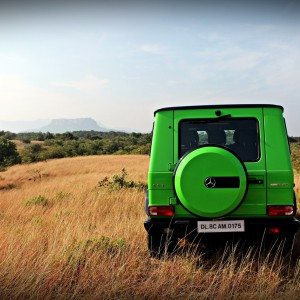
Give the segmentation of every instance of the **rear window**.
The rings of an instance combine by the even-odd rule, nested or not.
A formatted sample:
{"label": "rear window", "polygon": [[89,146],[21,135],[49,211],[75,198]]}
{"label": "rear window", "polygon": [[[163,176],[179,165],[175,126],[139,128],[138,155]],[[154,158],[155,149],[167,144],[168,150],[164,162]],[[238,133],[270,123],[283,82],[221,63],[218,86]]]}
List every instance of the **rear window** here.
{"label": "rear window", "polygon": [[180,158],[187,152],[194,148],[204,145],[213,144],[229,148],[239,156],[242,161],[249,162],[258,161],[260,155],[259,136],[258,131],[259,133],[258,123],[256,119],[236,119],[216,120],[206,120],[202,119],[196,120],[184,120],[180,122],[179,139],[179,143],[180,147],[179,152]]}

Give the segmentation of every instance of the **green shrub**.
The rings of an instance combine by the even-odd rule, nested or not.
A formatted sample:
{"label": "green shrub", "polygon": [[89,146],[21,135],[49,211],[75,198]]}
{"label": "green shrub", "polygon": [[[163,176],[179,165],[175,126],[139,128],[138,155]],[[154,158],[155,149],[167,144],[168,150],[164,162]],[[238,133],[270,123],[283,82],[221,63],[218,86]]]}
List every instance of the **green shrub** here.
{"label": "green shrub", "polygon": [[31,198],[27,200],[26,199],[25,205],[28,206],[37,206],[35,205],[40,206],[48,206],[49,203],[46,197],[39,195],[38,196]]}
{"label": "green shrub", "polygon": [[[24,144],[26,144],[24,148],[20,150],[21,161],[25,163],[29,163],[51,159],[80,156],[111,154],[150,154],[151,134],[132,133],[130,134],[122,132],[113,132],[79,131],[77,132],[67,132],[63,134],[39,133],[35,132],[29,133],[20,133],[16,135],[16,139],[22,140]],[[35,143],[30,144],[29,141],[37,141],[35,140],[43,141],[45,142],[37,144]],[[2,132],[3,138],[8,133]]]}
{"label": "green shrub", "polygon": [[13,142],[4,137],[0,137],[0,169],[4,169],[3,170],[7,167],[21,162],[21,159],[17,151],[16,146]]}
{"label": "green shrub", "polygon": [[31,142],[31,140],[27,138],[25,138],[21,140],[22,142],[22,143],[26,144],[30,144]]}
{"label": "green shrub", "polygon": [[293,166],[296,171],[296,172],[300,173],[300,143],[294,143],[292,144],[291,145],[291,152],[292,156]]}
{"label": "green shrub", "polygon": [[71,195],[71,193],[70,192],[60,191],[61,192],[57,192],[54,198],[56,200],[60,201],[70,197]]}
{"label": "green shrub", "polygon": [[79,266],[84,264],[87,257],[91,255],[96,252],[103,252],[108,254],[114,256],[119,253],[124,251],[127,247],[126,241],[123,239],[113,239],[109,237],[104,236],[100,236],[100,237],[88,239],[77,243],[74,243],[68,247],[65,251],[67,263],[77,268]]}
{"label": "green shrub", "polygon": [[118,189],[128,188],[132,189],[143,190],[147,188],[147,184],[142,182],[137,182],[130,180],[126,180],[127,175],[128,175],[125,169],[126,168],[123,168],[120,174],[116,174],[112,176],[111,180],[107,177],[98,182],[98,186],[101,187],[107,187],[113,189],[120,190]]}
{"label": "green shrub", "polygon": [[43,149],[42,145],[38,144],[32,144],[23,148],[21,151],[22,162],[26,163],[30,163],[39,161],[40,159],[40,157],[39,156]]}
{"label": "green shrub", "polygon": [[39,141],[44,141],[45,139],[45,137],[43,133],[42,132],[38,132],[37,135],[36,140]]}

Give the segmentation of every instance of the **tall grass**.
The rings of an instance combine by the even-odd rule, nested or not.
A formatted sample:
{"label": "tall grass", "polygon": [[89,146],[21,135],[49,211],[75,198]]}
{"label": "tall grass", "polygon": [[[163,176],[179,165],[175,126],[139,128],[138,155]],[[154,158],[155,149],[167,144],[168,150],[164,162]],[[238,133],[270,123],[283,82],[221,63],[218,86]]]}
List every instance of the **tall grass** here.
{"label": "tall grass", "polygon": [[144,193],[138,189],[110,189],[97,183],[104,178],[119,173],[122,168],[127,169],[129,180],[146,182],[148,161],[146,156],[100,156],[96,157],[81,157],[13,167],[0,175],[0,186],[12,185],[10,189],[1,189],[0,194],[0,298],[7,298],[105,298],[143,298],[154,299],[158,298],[217,299],[229,298],[236,299],[261,299],[298,298],[300,291],[300,269],[289,269],[287,264],[273,257],[259,258],[252,253],[260,249],[250,249],[241,256],[238,248],[228,245],[227,249],[209,258],[204,257],[193,250],[193,246],[186,246],[185,251],[159,260],[149,257],[146,245],[146,234],[142,224],[145,218],[143,207]]}

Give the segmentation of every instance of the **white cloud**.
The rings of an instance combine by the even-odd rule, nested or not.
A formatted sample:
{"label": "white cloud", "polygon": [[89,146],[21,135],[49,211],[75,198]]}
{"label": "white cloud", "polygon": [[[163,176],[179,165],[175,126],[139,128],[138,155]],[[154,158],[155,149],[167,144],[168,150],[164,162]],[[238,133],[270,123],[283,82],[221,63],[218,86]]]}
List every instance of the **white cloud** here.
{"label": "white cloud", "polygon": [[245,51],[241,51],[238,53],[231,53],[233,54],[226,58],[228,59],[221,60],[216,63],[216,67],[221,70],[228,71],[242,71],[252,69],[259,65],[262,61],[266,55],[264,53],[256,52]]}
{"label": "white cloud", "polygon": [[0,75],[0,91],[1,99],[9,99],[14,97],[15,98],[20,100],[24,97],[27,97],[33,94],[42,94],[42,90],[32,85],[27,81],[22,78],[21,76],[11,75]]}
{"label": "white cloud", "polygon": [[209,64],[209,68],[213,68],[217,71],[221,70],[226,72],[231,71],[243,71],[255,68],[259,64],[261,63],[266,56],[266,53],[262,52],[256,51],[245,50],[239,47],[233,46],[231,47],[227,47],[223,49],[218,49],[214,48],[210,49],[205,49],[201,51],[195,52],[195,55],[201,59],[203,64]]}
{"label": "white cloud", "polygon": [[[299,48],[291,45],[282,44],[282,45],[279,44],[272,46],[273,52],[272,50],[269,59],[268,64],[262,67],[258,72],[265,80],[266,84],[283,92],[293,93],[297,90],[298,95],[300,91],[299,77],[300,79],[300,57]],[[296,94],[292,95],[296,97]]]}
{"label": "white cloud", "polygon": [[11,64],[22,64],[28,62],[28,60],[22,56],[14,54],[8,53],[6,53],[0,52],[0,57],[1,67],[8,66]]}
{"label": "white cloud", "polygon": [[109,83],[109,79],[101,79],[91,75],[85,77],[78,81],[63,83],[55,84],[56,86],[61,87],[71,88],[80,91],[88,93],[93,93],[97,92]]}
{"label": "white cloud", "polygon": [[166,50],[167,50],[165,46],[158,44],[143,44],[145,45],[141,45],[139,49],[140,49],[140,51],[151,54],[160,55],[166,54]]}
{"label": "white cloud", "polygon": [[[50,90],[31,83],[20,76],[4,75],[0,75],[0,119],[7,120],[30,120],[39,118],[42,119],[48,119],[59,116],[64,116],[81,115],[80,112],[84,107],[83,103],[78,103],[77,99],[74,96],[54,90]],[[69,105],[76,102],[76,104],[71,111]]]}

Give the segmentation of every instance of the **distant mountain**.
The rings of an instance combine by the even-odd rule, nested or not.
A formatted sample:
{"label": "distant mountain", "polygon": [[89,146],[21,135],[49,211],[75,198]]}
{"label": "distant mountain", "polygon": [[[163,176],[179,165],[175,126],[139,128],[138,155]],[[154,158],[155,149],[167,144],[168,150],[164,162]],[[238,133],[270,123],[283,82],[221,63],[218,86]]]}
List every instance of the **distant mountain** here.
{"label": "distant mountain", "polygon": [[94,119],[90,118],[78,118],[74,119],[53,119],[50,123],[50,124],[33,131],[49,132],[54,133],[63,133],[69,131],[69,132],[76,131],[92,131],[90,130],[99,131],[108,131],[108,129],[104,127],[100,127],[96,121]]}
{"label": "distant mountain", "polygon": [[90,131],[90,130],[106,132],[109,131],[118,131],[128,133],[135,132],[139,132],[139,130],[128,128],[119,127],[113,128],[109,128],[91,118],[76,118],[74,119],[52,119],[54,120],[47,119],[43,119],[32,121],[8,121],[0,120],[0,130],[8,131],[16,133],[25,132],[43,132],[62,133],[68,131],[83,131],[85,130]]}
{"label": "distant mountain", "polygon": [[112,129],[108,129],[108,131],[124,132],[125,133],[140,132],[139,130],[125,127],[115,127]]}
{"label": "distant mountain", "polygon": [[0,120],[0,130],[13,132],[17,133],[22,132],[34,131],[31,129],[36,128],[37,128],[45,126],[49,124],[51,120],[47,119],[39,119],[41,120],[29,121],[8,121]]}

